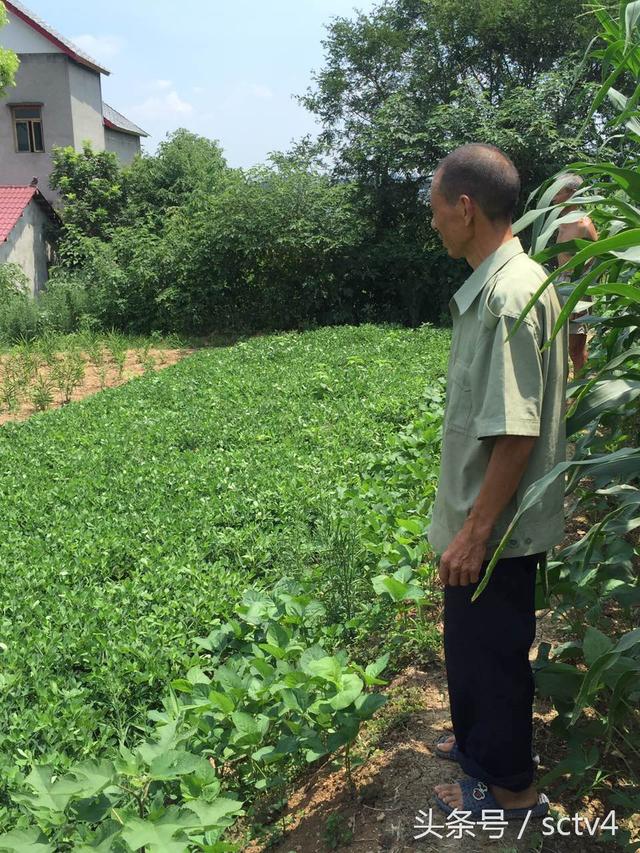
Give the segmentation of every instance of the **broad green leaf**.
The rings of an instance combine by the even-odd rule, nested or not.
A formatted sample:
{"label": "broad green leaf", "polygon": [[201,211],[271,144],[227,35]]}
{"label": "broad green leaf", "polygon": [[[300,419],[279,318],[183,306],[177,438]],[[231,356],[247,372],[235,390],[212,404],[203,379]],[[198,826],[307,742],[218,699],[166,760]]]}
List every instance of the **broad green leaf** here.
{"label": "broad green leaf", "polygon": [[339,660],[334,656],[326,656],[320,659],[308,660],[305,664],[305,671],[311,675],[319,677],[336,685],[340,685],[342,677],[343,668]]}
{"label": "broad green leaf", "polygon": [[53,770],[47,766],[35,766],[24,781],[35,793],[17,792],[12,796],[14,800],[29,806],[31,810],[39,811],[43,809],[55,812],[64,812],[73,793],[81,788],[76,781],[64,777],[52,782]]}
{"label": "broad green leaf", "polygon": [[158,781],[175,779],[204,769],[204,765],[209,764],[204,757],[184,751],[175,750],[171,750],[151,760],[149,768],[149,774],[151,778]]}
{"label": "broad green leaf", "polygon": [[113,853],[114,847],[114,843],[120,837],[122,828],[121,824],[114,820],[103,821],[96,833],[92,833],[86,838],[84,843],[75,842],[73,848],[74,853]]}
{"label": "broad green leaf", "polygon": [[356,675],[352,673],[346,673],[342,679],[342,688],[336,695],[329,699],[329,703],[334,710],[341,710],[348,707],[362,692],[364,686],[362,680]]}
{"label": "broad green leaf", "polygon": [[583,649],[585,660],[588,665],[592,665],[600,656],[611,650],[613,646],[613,642],[598,630],[590,626],[586,630],[583,645]]}
{"label": "broad green leaf", "polygon": [[221,797],[210,803],[199,799],[194,800],[190,800],[185,803],[185,808],[195,812],[199,821],[199,825],[205,829],[228,826],[230,822],[228,818],[237,817],[243,814],[243,802]]}
{"label": "broad green leaf", "polygon": [[207,693],[209,702],[215,707],[227,714],[232,713],[235,707],[233,700],[227,695],[219,691],[212,690]]}
{"label": "broad green leaf", "polygon": [[535,670],[536,687],[539,695],[552,697],[555,702],[563,701],[565,702],[574,700],[578,693],[582,682],[582,672],[575,667],[569,664],[558,662],[553,662]]}
{"label": "broad green leaf", "polygon": [[579,431],[606,412],[618,409],[637,398],[640,394],[640,381],[628,380],[622,379],[608,379],[596,382],[593,386],[580,400],[573,414],[568,418],[566,430],[569,437]]}
{"label": "broad green leaf", "polygon": [[616,645],[615,650],[618,653],[627,652],[634,649],[638,652],[640,645],[640,627],[622,636]]}
{"label": "broad green leaf", "polygon": [[394,602],[402,601],[405,597],[409,588],[409,585],[398,580],[394,576],[380,575],[373,578],[372,581],[375,592],[380,595],[388,593]]}
{"label": "broad green leaf", "polygon": [[640,469],[640,450],[635,448],[623,448],[607,455],[592,459],[562,462],[557,465],[545,475],[530,485],[527,489],[517,512],[498,546],[494,552],[485,571],[485,575],[472,596],[472,602],[476,600],[488,584],[495,565],[522,516],[528,509],[542,499],[550,487],[554,486],[558,478],[565,475],[568,470],[578,470],[582,468],[592,468],[591,475],[595,473],[606,473],[612,476],[619,474],[632,473],[636,476]]}
{"label": "broad green leaf", "polygon": [[610,667],[616,662],[616,653],[607,651],[595,660],[591,665],[584,678],[573,708],[569,724],[571,726],[575,725],[583,709],[588,703],[595,689],[599,683],[605,670]]}
{"label": "broad green leaf", "polygon": [[612,254],[619,259],[636,265],[640,265],[640,247],[636,246],[623,251],[613,251]]}
{"label": "broad green leaf", "polygon": [[286,651],[282,648],[278,646],[268,643],[259,643],[258,645],[260,649],[267,652],[277,659],[281,660],[286,657]]}
{"label": "broad green leaf", "polygon": [[355,705],[358,716],[362,719],[368,719],[381,707],[388,701],[387,697],[381,693],[368,693],[363,695],[358,696],[355,701]]}
{"label": "broad green leaf", "polygon": [[188,670],[187,675],[187,679],[192,685],[201,684],[209,684],[211,680],[203,671],[199,666],[195,666]]}
{"label": "broad green leaf", "polygon": [[609,283],[601,285],[593,286],[589,288],[589,293],[598,296],[617,295],[625,298],[632,302],[640,302],[640,288],[630,285],[615,283]]}
{"label": "broad green leaf", "polygon": [[536,208],[528,211],[516,221],[512,224],[512,233],[516,235],[540,218],[544,217],[545,213],[555,209],[554,205],[538,208]]}
{"label": "broad green leaf", "polygon": [[[628,99],[618,91],[612,87],[609,90],[607,94],[609,99],[616,108],[622,113],[626,110],[628,103]],[[632,132],[640,136],[640,121],[633,117],[629,117],[624,123],[627,128]]]}
{"label": "broad green leaf", "polygon": [[13,830],[0,836],[0,852],[11,851],[11,853],[28,853],[28,851],[34,851],[34,853],[52,853],[55,849],[48,841],[40,830],[35,828],[26,830]]}
{"label": "broad green leaf", "polygon": [[531,252],[536,253],[542,251],[546,246],[549,240],[561,225],[567,224],[578,221],[586,216],[586,212],[582,209],[581,208],[553,219],[546,229],[541,233],[531,247]]}
{"label": "broad green leaf", "polygon": [[631,43],[634,37],[634,31],[638,25],[640,18],[640,0],[634,0],[634,2],[629,2],[626,7],[625,12],[625,42],[627,45]]}
{"label": "broad green leaf", "polygon": [[153,759],[175,748],[178,737],[177,733],[178,721],[173,720],[164,725],[157,726],[155,732],[156,738],[153,740],[147,740],[137,747],[137,752],[147,764],[151,763]]}
{"label": "broad green leaf", "polygon": [[188,817],[182,816],[176,808],[171,808],[158,821],[145,820],[135,816],[128,816],[122,830],[122,836],[130,847],[135,850],[145,847],[152,853],[186,853],[188,849],[188,841],[185,836],[184,840],[175,839],[175,835],[179,832],[183,835],[185,827],[189,825],[191,821]]}
{"label": "broad green leaf", "polygon": [[420,535],[424,529],[424,524],[420,520],[412,518],[397,518],[397,524],[402,528],[416,535]]}
{"label": "broad green leaf", "polygon": [[584,162],[572,163],[567,167],[568,171],[575,171],[582,175],[585,174],[608,175],[636,202],[640,201],[640,173],[623,167],[619,167],[607,162],[601,162],[596,165]]}
{"label": "broad green leaf", "polygon": [[262,714],[253,716],[245,712],[237,711],[230,715],[237,730],[241,735],[252,738],[260,738],[269,730],[269,718]]}
{"label": "broad green leaf", "polygon": [[389,662],[390,655],[389,651],[380,656],[373,662],[368,664],[365,671],[369,675],[376,677],[386,668]]}

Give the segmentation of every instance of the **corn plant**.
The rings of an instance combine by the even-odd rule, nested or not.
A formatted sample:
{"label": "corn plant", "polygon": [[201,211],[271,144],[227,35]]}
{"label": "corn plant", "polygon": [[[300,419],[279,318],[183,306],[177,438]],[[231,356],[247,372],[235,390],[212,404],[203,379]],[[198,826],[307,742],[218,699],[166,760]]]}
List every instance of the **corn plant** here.
{"label": "corn plant", "polygon": [[122,379],[124,368],[126,362],[127,350],[126,340],[120,335],[114,331],[108,334],[106,343],[112,359],[117,371],[118,379]]}
{"label": "corn plant", "polygon": [[54,402],[54,385],[50,378],[43,375],[39,374],[31,387],[30,396],[31,401],[36,411],[44,411]]}
{"label": "corn plant", "polygon": [[[570,771],[586,788],[604,781],[599,766],[602,752],[595,738],[602,737],[605,753],[617,742],[621,751],[636,750],[639,733],[636,709],[640,700],[640,629],[616,637],[616,628],[606,621],[605,606],[613,604],[621,610],[623,621],[633,624],[633,611],[640,603],[640,579],[637,574],[638,542],[636,531],[640,528],[640,450],[638,446],[637,403],[640,391],[640,175],[638,166],[640,138],[640,2],[621,2],[618,16],[599,6],[592,8],[602,28],[599,47],[590,49],[587,58],[600,62],[603,82],[592,103],[592,115],[607,98],[617,112],[610,124],[610,141],[617,140],[619,161],[572,162],[566,170],[585,179],[581,190],[562,206],[551,202],[567,177],[556,175],[528,200],[535,203],[515,225],[515,232],[532,225],[532,256],[543,264],[561,252],[574,253],[569,261],[550,273],[524,311],[519,323],[541,294],[561,273],[573,274],[569,294],[551,336],[557,336],[578,301],[586,295],[594,297],[594,342],[585,374],[571,383],[567,392],[575,398],[567,417],[566,436],[576,438],[573,461],[562,463],[528,489],[519,510],[473,597],[481,596],[505,544],[524,513],[561,477],[567,476],[566,493],[574,498],[574,511],[599,518],[578,541],[555,554],[545,574],[545,596],[562,615],[575,608],[581,615],[583,640],[553,654],[543,648],[537,665],[538,689],[553,698],[559,713],[559,724],[568,739],[569,755],[546,780]],[[547,245],[559,225],[581,213],[590,215],[600,233],[597,241],[574,240],[551,246]],[[586,671],[566,663],[568,650],[586,663]],[[584,624],[598,621],[615,636],[607,636],[595,626],[584,631]],[[624,806],[640,810],[640,797],[628,795]],[[578,214],[562,212],[565,205],[579,206]],[[597,718],[585,717],[587,705]]]}
{"label": "corn plant", "polygon": [[146,341],[142,348],[136,350],[136,355],[138,363],[142,366],[144,372],[147,373],[154,369],[155,365],[155,358],[150,353],[151,341]]}
{"label": "corn plant", "polygon": [[59,336],[54,333],[48,331],[39,337],[35,345],[37,351],[40,355],[43,361],[52,369],[57,359],[57,354],[60,349],[60,345]]}
{"label": "corn plant", "polygon": [[61,393],[64,404],[68,404],[71,400],[74,390],[82,384],[85,374],[85,363],[80,351],[71,350],[61,355],[57,360],[51,370],[51,376],[54,383]]}
{"label": "corn plant", "polygon": [[2,363],[0,375],[2,383],[0,387],[0,398],[9,413],[14,413],[18,408],[22,397],[25,381],[21,360],[16,354],[8,354],[4,359]]}
{"label": "corn plant", "polygon": [[20,386],[16,379],[10,376],[5,375],[0,386],[0,399],[7,412],[13,413],[18,410],[20,398],[19,390]]}
{"label": "corn plant", "polygon": [[22,381],[25,386],[29,385],[36,375],[38,370],[40,359],[37,351],[32,342],[26,342],[15,349],[15,353],[18,365],[18,369],[21,375]]}
{"label": "corn plant", "polygon": [[94,367],[98,376],[101,390],[105,389],[107,382],[107,372],[106,353],[101,338],[94,334],[87,335],[85,346],[91,363]]}

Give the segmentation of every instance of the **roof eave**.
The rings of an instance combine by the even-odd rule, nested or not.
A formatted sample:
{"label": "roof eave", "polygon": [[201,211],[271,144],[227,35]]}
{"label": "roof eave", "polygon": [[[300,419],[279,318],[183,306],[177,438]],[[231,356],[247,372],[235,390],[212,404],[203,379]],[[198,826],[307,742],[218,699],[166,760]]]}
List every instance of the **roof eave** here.
{"label": "roof eave", "polygon": [[103,117],[103,123],[105,127],[112,130],[134,136],[139,137],[143,136],[145,137],[149,137],[149,134],[141,130],[135,131],[121,127],[112,122],[108,118]]}
{"label": "roof eave", "polygon": [[82,65],[89,68],[94,71],[108,76],[112,73],[107,69],[99,65],[80,55],[59,39],[50,32],[38,22],[34,20],[20,9],[12,4],[10,0],[4,0],[4,4],[6,8],[57,47],[70,58]]}

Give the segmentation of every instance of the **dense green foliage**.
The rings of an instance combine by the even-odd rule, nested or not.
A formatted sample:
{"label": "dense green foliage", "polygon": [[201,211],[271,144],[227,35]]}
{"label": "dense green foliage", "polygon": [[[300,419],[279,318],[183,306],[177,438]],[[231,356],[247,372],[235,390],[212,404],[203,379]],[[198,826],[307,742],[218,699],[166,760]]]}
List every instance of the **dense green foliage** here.
{"label": "dense green foliage", "polygon": [[25,812],[14,829],[0,837],[1,849],[18,850],[35,845],[46,851],[101,849],[121,853],[142,848],[152,853],[191,850],[225,853],[240,850],[242,845],[220,840],[226,829],[258,793],[284,790],[288,773],[344,747],[348,775],[353,763],[349,749],[362,723],[387,701],[384,696],[366,689],[386,683],[378,677],[388,662],[388,654],[364,667],[350,663],[344,650],[331,654],[332,643],[322,628],[325,612],[322,603],[305,595],[299,585],[281,578],[269,594],[247,590],[235,613],[198,642],[204,650],[200,666],[191,667],[184,678],[175,680],[163,710],[149,715],[158,723],[148,739],[141,739],[130,749],[122,744],[114,758],[77,763],[62,777],[44,765],[33,769],[13,798]]}
{"label": "dense green foliage", "polygon": [[[437,403],[449,336],[425,327],[412,332],[363,326],[251,339],[229,348],[203,351],[169,369],[19,425],[6,425],[1,434],[3,531],[0,541],[3,625],[2,779],[11,785],[18,768],[35,762],[65,767],[70,759],[108,754],[120,739],[131,744],[170,679],[194,662],[194,637],[208,635],[214,620],[229,614],[246,586],[268,588],[284,574],[301,581],[325,602],[327,624],[336,640],[363,638],[363,649],[370,655],[372,626],[378,619],[381,639],[388,644],[393,610],[383,604],[371,608],[369,578],[388,567],[416,571],[425,554],[421,522],[416,528],[401,521],[424,511],[436,473],[439,420],[428,414],[430,387]],[[349,563],[339,532],[349,530],[360,539],[365,531],[372,551]],[[339,582],[354,588],[337,600],[335,592]],[[409,430],[395,448],[397,429],[406,424]],[[409,426],[424,411],[419,426]]]}
{"label": "dense green foliage", "polygon": [[315,86],[301,100],[318,118],[323,129],[318,143],[302,140],[286,154],[273,154],[266,164],[249,170],[229,169],[218,144],[181,129],[164,141],[154,156],[144,155],[119,173],[112,154],[58,149],[51,182],[65,198],[64,226],[60,248],[61,268],[55,276],[99,327],[141,332],[157,329],[200,333],[230,327],[247,330],[290,329],[330,323],[389,321],[414,326],[421,322],[448,322],[448,299],[465,274],[463,265],[451,263],[430,226],[430,213],[422,194],[437,160],[460,143],[479,139],[497,144],[513,157],[523,176],[524,194],[576,155],[593,154],[602,142],[598,121],[587,120],[594,62],[578,63],[578,51],[595,32],[594,17],[580,14],[581,0],[534,4],[527,0],[500,0],[472,9],[459,1],[392,0],[352,19],[335,18],[328,28],[325,65],[315,76]]}
{"label": "dense green foliage", "polygon": [[[640,2],[622,3],[617,17],[600,8],[595,13],[605,45],[592,53],[601,66],[602,84],[593,100],[593,111],[607,97],[616,110],[606,132],[616,135],[620,165],[606,160],[572,163],[569,168],[584,179],[584,187],[567,203],[555,206],[550,203],[565,178],[554,176],[541,187],[534,204],[516,225],[516,230],[531,225],[533,256],[544,263],[563,251],[573,253],[572,258],[549,275],[540,292],[566,271],[572,274],[567,300],[553,334],[560,333],[575,303],[586,294],[595,298],[593,314],[589,319],[595,329],[587,370],[568,387],[574,402],[567,416],[567,433],[575,442],[575,455],[530,488],[523,501],[521,513],[558,477],[567,474],[567,492],[573,512],[590,520],[578,540],[555,553],[546,576],[546,601],[568,623],[572,640],[555,649],[543,643],[536,666],[538,691],[552,698],[558,713],[551,726],[567,740],[569,755],[542,779],[543,785],[569,772],[582,794],[603,784],[602,762],[610,751],[636,752],[639,732],[637,710],[640,699],[640,630],[637,626],[637,609],[640,604],[640,578],[638,572],[640,514],[640,434],[637,403],[640,392],[640,174],[638,152],[640,141]],[[546,247],[559,225],[588,213],[600,233],[597,241],[576,240]],[[640,809],[637,776],[630,788],[612,793],[610,803],[637,813]],[[629,835],[622,832],[618,840],[624,845]],[[577,207],[567,214],[563,207]]]}
{"label": "dense green foliage", "polygon": [[[15,74],[19,66],[19,61],[17,55],[12,51],[6,48],[0,47],[0,96],[4,95],[7,87],[14,84]],[[4,4],[0,1],[0,29],[7,24],[7,14]]]}

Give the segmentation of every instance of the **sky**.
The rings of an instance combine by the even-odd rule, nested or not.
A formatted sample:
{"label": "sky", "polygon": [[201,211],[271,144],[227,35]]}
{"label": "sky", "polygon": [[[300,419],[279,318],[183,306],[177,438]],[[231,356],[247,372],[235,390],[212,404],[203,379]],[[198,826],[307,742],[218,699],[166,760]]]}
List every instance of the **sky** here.
{"label": "sky", "polygon": [[312,70],[322,69],[324,52],[321,42],[326,35],[326,25],[335,16],[352,17],[357,9],[365,12],[380,4],[380,0],[170,0],[111,0],[108,4],[73,0],[24,0],[26,6],[112,72],[102,78],[103,99],[151,135],[142,146],[151,153],[167,134],[180,126],[220,142],[230,166],[246,168],[264,161],[270,151],[287,150],[292,141],[308,133],[316,135],[318,128],[313,116],[291,96],[304,93],[311,83]]}

